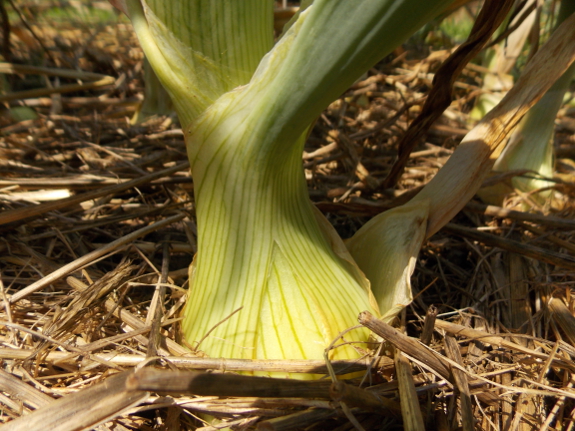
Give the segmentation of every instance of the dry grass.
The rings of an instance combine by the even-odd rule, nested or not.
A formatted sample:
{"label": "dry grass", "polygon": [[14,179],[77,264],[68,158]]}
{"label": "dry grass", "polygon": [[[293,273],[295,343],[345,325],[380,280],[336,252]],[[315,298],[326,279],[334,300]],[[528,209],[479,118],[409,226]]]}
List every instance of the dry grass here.
{"label": "dry grass", "polygon": [[[187,168],[183,136],[173,118],[156,118],[136,127],[128,124],[142,92],[140,49],[126,24],[80,28],[33,26],[51,58],[25,28],[13,40],[20,64],[44,57],[48,66],[114,76],[113,83],[101,88],[83,88],[61,95],[54,92],[10,103],[32,106],[39,118],[16,122],[5,109],[0,120],[0,421],[7,430],[59,429],[160,430],[216,429],[201,422],[205,414],[224,420],[215,428],[260,429],[400,429],[573,430],[575,426],[575,302],[574,189],[575,112],[562,111],[557,135],[558,167],[555,208],[535,208],[530,214],[511,210],[526,196],[510,196],[505,209],[470,203],[449,225],[424,244],[413,279],[416,298],[394,329],[362,315],[361,322],[386,339],[377,355],[352,363],[333,363],[333,373],[366,370],[366,380],[303,382],[251,378],[234,373],[248,370],[330,373],[323,361],[246,361],[205,358],[178,345],[178,321],[185,299],[187,268],[195,251],[193,185]],[[398,141],[420,109],[434,73],[449,52],[397,51],[324,111],[308,141],[303,159],[312,199],[345,238],[370,217],[405,200],[439,170],[468,129],[466,113],[479,89],[480,73],[468,66],[455,85],[457,99],[426,135],[426,141],[412,155],[396,190],[381,190],[377,187],[393,164]],[[30,79],[10,78],[12,88],[24,89]],[[50,85],[78,84],[64,76]]]}

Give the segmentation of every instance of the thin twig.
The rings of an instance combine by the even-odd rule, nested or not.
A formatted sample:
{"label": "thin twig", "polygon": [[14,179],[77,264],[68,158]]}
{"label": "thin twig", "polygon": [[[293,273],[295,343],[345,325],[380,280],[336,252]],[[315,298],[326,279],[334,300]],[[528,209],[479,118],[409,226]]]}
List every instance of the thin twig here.
{"label": "thin twig", "polygon": [[156,356],[161,339],[160,335],[161,325],[164,314],[164,309],[163,311],[166,289],[165,284],[167,283],[168,279],[170,256],[169,252],[170,244],[168,240],[166,240],[163,245],[163,252],[161,274],[159,283],[156,287],[150,308],[154,310],[153,319],[149,339],[148,349],[146,353],[146,358],[151,358]]}
{"label": "thin twig", "polygon": [[85,255],[67,264],[36,282],[12,295],[9,299],[10,303],[14,303],[31,294],[46,287],[52,283],[61,279],[67,275],[85,266],[90,264],[106,255],[116,253],[124,246],[139,238],[180,220],[187,215],[180,213],[140,229],[116,240]]}
{"label": "thin twig", "polygon": [[422,332],[420,338],[420,340],[423,344],[428,345],[430,344],[435,326],[435,321],[438,313],[438,309],[434,305],[430,305],[427,311],[424,321]]}

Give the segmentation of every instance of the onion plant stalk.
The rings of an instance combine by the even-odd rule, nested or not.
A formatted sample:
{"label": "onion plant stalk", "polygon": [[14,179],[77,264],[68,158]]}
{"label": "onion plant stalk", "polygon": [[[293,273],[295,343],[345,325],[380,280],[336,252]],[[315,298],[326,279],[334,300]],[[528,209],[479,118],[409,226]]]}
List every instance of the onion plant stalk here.
{"label": "onion plant stalk", "polygon": [[173,108],[171,100],[168,94],[157,77],[153,69],[145,57],[143,62],[144,80],[144,99],[140,104],[131,120],[131,124],[139,124],[155,116],[167,116],[173,114]]}
{"label": "onion plant stalk", "polygon": [[[575,67],[573,64],[553,85],[541,99],[525,116],[510,137],[506,147],[494,164],[493,172],[524,171],[530,171],[523,175],[513,177],[510,185],[502,183],[482,190],[480,195],[484,201],[492,204],[501,205],[507,195],[515,190],[523,197],[522,206],[526,208],[533,204],[538,205],[553,204],[549,200],[552,196],[552,188],[554,184],[551,180],[554,172],[554,153],[553,148],[555,121],[565,95],[575,74]],[[562,0],[557,18],[557,26],[575,12],[575,0]]]}
{"label": "onion plant stalk", "polygon": [[[214,357],[276,359],[300,359],[323,358],[324,350],[341,332],[355,324],[358,313],[366,309],[379,316],[389,314],[373,296],[368,273],[369,260],[356,251],[365,247],[378,254],[382,245],[365,235],[348,244],[354,258],[327,220],[309,202],[301,160],[305,138],[312,123],[322,110],[365,72],[444,7],[450,0],[403,0],[305,1],[282,38],[273,44],[272,0],[219,1],[215,0],[127,0],[119,5],[128,13],[146,55],[172,99],[183,127],[194,183],[198,232],[198,251],[190,270],[190,286],[182,329],[187,344]],[[446,175],[437,184],[457,189],[447,200],[436,200],[437,186],[433,186],[405,210],[407,223],[402,226],[401,217],[388,216],[405,234],[387,236],[390,273],[408,283],[415,257],[424,237],[457,211],[475,191],[471,177],[452,185],[453,175]],[[330,352],[330,359],[356,358],[364,352],[369,336],[364,328],[345,333],[341,347]],[[397,284],[377,272],[371,284],[386,282],[390,290]],[[479,158],[481,174],[488,172],[489,150]],[[381,217],[373,223],[381,233]],[[398,249],[403,257],[392,263]]]}
{"label": "onion plant stalk", "polygon": [[[488,70],[484,74],[481,94],[477,98],[470,114],[470,118],[475,121],[479,121],[503,98],[506,93],[513,85],[513,77],[511,73],[516,64],[517,60],[521,54],[530,32],[531,32],[537,15],[536,10],[533,10],[527,17],[523,17],[523,12],[529,9],[535,2],[535,0],[529,0],[524,3],[522,8],[512,21],[509,17],[500,28],[499,33],[503,32],[506,28],[518,26],[515,30],[500,43],[486,50],[484,64]],[[522,18],[521,24],[517,21]]]}

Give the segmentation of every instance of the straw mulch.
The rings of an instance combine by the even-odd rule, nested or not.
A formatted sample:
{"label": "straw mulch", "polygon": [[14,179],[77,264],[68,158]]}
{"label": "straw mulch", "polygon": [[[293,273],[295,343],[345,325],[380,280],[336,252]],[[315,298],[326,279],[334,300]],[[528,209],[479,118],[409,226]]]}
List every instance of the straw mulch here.
{"label": "straw mulch", "polygon": [[[45,93],[5,98],[5,106],[30,106],[38,118],[16,121],[5,108],[0,123],[0,419],[4,430],[112,430],[271,429],[404,429],[573,430],[575,425],[575,327],[573,285],[575,281],[574,206],[575,111],[563,110],[558,121],[555,208],[535,207],[529,212],[509,209],[530,197],[510,195],[507,208],[489,207],[474,199],[450,224],[424,244],[413,278],[415,300],[392,328],[361,313],[359,320],[386,341],[370,356],[355,362],[326,364],[322,361],[244,361],[206,357],[178,345],[178,324],[185,299],[188,267],[195,250],[193,185],[188,170],[182,133],[175,118],[153,118],[137,126],[128,124],[142,93],[142,54],[128,24],[122,23],[79,27],[31,24],[13,30],[13,63],[30,64],[42,57],[48,66],[97,73],[110,77],[53,77],[45,80],[24,71],[8,78],[13,92],[43,87]],[[308,140],[303,158],[311,198],[345,238],[370,217],[405,200],[443,165],[468,128],[467,113],[480,87],[481,72],[468,66],[456,84],[457,99],[434,126],[412,156],[396,190],[378,188],[395,159],[397,142],[420,109],[433,75],[449,51],[422,52],[421,47],[409,47],[392,54],[325,111]],[[249,377],[238,371],[314,372],[327,375],[363,371],[365,377],[344,382],[327,378],[311,382]],[[81,85],[73,93],[56,93],[64,85]],[[212,427],[203,421],[210,415],[223,421]]]}

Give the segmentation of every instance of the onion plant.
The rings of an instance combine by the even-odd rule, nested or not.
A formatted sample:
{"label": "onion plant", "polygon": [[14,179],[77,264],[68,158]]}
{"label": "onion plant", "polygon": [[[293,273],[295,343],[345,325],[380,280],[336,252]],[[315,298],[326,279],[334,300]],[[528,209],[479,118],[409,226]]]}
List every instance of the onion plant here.
{"label": "onion plant", "polygon": [[[514,177],[511,181],[511,187],[505,184],[499,184],[482,190],[480,195],[485,202],[501,205],[506,196],[514,190],[526,195],[527,200],[523,200],[523,207],[531,206],[528,202],[543,205],[551,196],[551,189],[554,183],[549,180],[554,174],[554,153],[553,148],[555,121],[565,95],[575,74],[575,65],[572,65],[553,85],[535,106],[528,112],[510,137],[508,143],[500,156],[495,162],[493,170],[499,172],[526,170],[531,171],[523,176]],[[560,25],[567,18],[575,12],[575,0],[562,0],[559,9],[556,26]],[[498,68],[504,59],[500,62],[495,62],[491,66]]]}
{"label": "onion plant", "polygon": [[482,92],[477,98],[470,114],[472,120],[478,121],[498,103],[513,85],[513,77],[511,73],[524,48],[525,43],[532,29],[537,15],[535,9],[524,18],[523,13],[535,4],[535,0],[527,0],[514,18],[508,17],[501,27],[499,33],[504,32],[507,28],[516,27],[514,31],[498,44],[486,50],[483,63],[487,70],[483,77]]}
{"label": "onion plant", "polygon": [[171,99],[159,80],[146,58],[144,58],[143,65],[145,89],[144,90],[144,99],[140,104],[131,120],[131,124],[137,124],[155,116],[167,116],[173,114],[173,109]]}
{"label": "onion plant", "polygon": [[[484,136],[494,130],[484,123],[470,138],[466,148],[477,153],[470,158],[465,152],[448,174],[440,176],[410,204],[376,218],[345,245],[325,218],[309,201],[301,160],[304,143],[314,119],[358,78],[427,21],[434,17],[451,0],[324,0],[306,1],[278,42],[273,41],[273,2],[269,0],[127,0],[114,2],[128,14],[147,57],[171,97],[183,127],[193,177],[198,231],[198,250],[190,269],[190,286],[182,329],[187,344],[214,357],[276,359],[321,359],[327,346],[345,329],[355,324],[358,313],[366,309],[379,316],[391,316],[410,299],[409,277],[423,239],[444,224],[476,192],[476,179],[487,173],[490,152],[501,142],[499,133],[487,145]],[[344,335],[346,344],[330,353],[330,358],[357,358],[369,337],[366,330],[357,329]],[[500,115],[513,125],[526,102],[514,100]]]}

